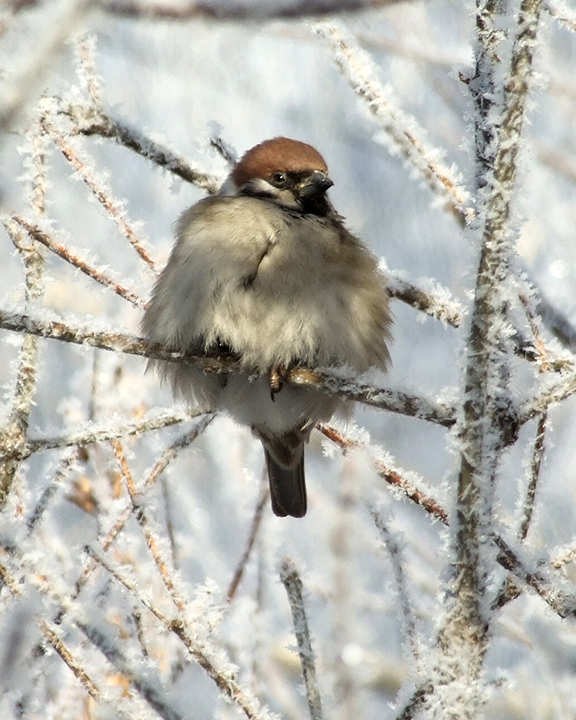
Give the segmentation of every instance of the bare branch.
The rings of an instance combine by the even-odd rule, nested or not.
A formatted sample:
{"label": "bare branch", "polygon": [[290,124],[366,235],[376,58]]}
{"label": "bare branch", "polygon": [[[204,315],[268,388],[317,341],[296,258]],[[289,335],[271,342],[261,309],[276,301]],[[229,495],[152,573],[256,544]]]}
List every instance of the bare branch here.
{"label": "bare branch", "polygon": [[123,210],[118,203],[113,200],[101,180],[96,177],[94,171],[90,169],[86,163],[82,161],[76,152],[60,133],[48,123],[48,128],[51,138],[77,174],[92,192],[97,199],[141,258],[157,274],[159,272],[154,261],[128,221]]}
{"label": "bare branch", "polygon": [[90,136],[94,135],[110,139],[142,156],[158,166],[170,172],[185,181],[204,189],[210,194],[214,194],[218,191],[220,184],[216,178],[197,169],[174,152],[136,130],[100,111],[95,115],[93,107],[72,106],[62,111],[66,115],[70,116],[75,124],[75,131],[79,134]]}
{"label": "bare branch", "polygon": [[[83,430],[60,436],[41,438],[31,438],[28,443],[27,454],[65,447],[80,447],[92,444],[144,433],[186,422],[204,414],[202,411],[176,413],[172,412],[160,413],[154,411],[139,421],[126,422],[119,425],[90,423]],[[165,465],[160,470],[164,469]]]}
{"label": "bare branch", "polygon": [[[533,53],[540,13],[540,0],[522,0],[501,122],[496,124],[490,123],[496,43],[495,18],[498,11],[494,0],[478,0],[477,9],[478,47],[476,57],[478,78],[474,90],[480,109],[477,131],[477,157],[478,187],[485,191],[485,203],[479,212],[482,222],[482,245],[467,353],[462,427],[460,432],[462,447],[453,543],[454,565],[448,614],[440,633],[441,659],[437,667],[438,679],[435,690],[441,694],[440,703],[446,716],[462,720],[476,717],[484,698],[479,680],[487,646],[489,624],[484,604],[490,555],[486,550],[491,528],[493,485],[504,444],[505,415],[510,409],[506,394],[508,377],[507,357],[503,351],[505,341],[506,300],[503,293],[508,270],[508,256],[511,250],[510,209],[516,174],[516,161],[524,118]],[[467,677],[475,691],[454,704],[455,685],[460,677]]]}
{"label": "bare branch", "polygon": [[443,165],[440,151],[434,148],[428,143],[424,129],[420,127],[414,118],[409,116],[397,105],[391,89],[383,87],[378,80],[376,71],[371,60],[364,51],[349,39],[345,39],[339,27],[331,22],[315,25],[316,32],[328,41],[334,52],[334,59],[354,90],[364,101],[388,139],[390,150],[401,155],[419,174],[435,195],[442,199],[446,208],[464,225],[473,218],[473,210],[468,205],[469,200],[467,191],[463,187],[457,174],[454,170]]}
{"label": "bare branch", "polygon": [[140,0],[99,0],[99,4],[108,12],[124,17],[181,21],[205,18],[224,20],[261,20],[277,18],[301,18],[326,14],[343,13],[396,4],[407,0],[293,0],[290,4],[264,2],[247,4],[243,2],[216,3],[206,2],[189,2],[188,5],[144,2]]}
{"label": "bare branch", "polygon": [[[172,351],[157,343],[152,343],[144,339],[115,332],[102,332],[71,326],[59,321],[37,320],[25,314],[0,312],[0,328],[78,344],[83,344],[107,350],[146,357],[150,359],[189,363],[202,368],[207,372],[220,373],[236,373],[245,372],[256,375],[253,371],[243,368],[238,359],[221,353],[212,354]],[[312,387],[319,391],[334,394],[375,407],[410,416],[449,427],[454,423],[454,409],[447,405],[438,403],[400,391],[395,391],[361,384],[353,380],[346,380],[328,371],[319,371],[296,366],[287,373],[285,379],[293,384]]]}
{"label": "bare branch", "polygon": [[[18,215],[13,215],[11,219],[25,229],[32,239],[40,243],[57,255],[92,279],[102,285],[111,289],[116,293],[136,306],[142,308],[146,308],[146,302],[135,293],[123,287],[120,283],[109,278],[105,274],[102,270],[92,266],[67,249],[65,244],[42,230],[38,225],[29,221]],[[6,227],[6,220],[4,224]]]}
{"label": "bare branch", "polygon": [[321,698],[317,682],[314,656],[303,595],[303,585],[298,571],[293,561],[288,558],[284,558],[281,563],[280,578],[286,590],[291,610],[306,693],[311,720],[322,720],[323,716],[321,704]]}
{"label": "bare branch", "polygon": [[261,526],[263,512],[269,497],[269,492],[267,483],[263,483],[261,493],[253,515],[251,526],[246,547],[232,578],[227,591],[227,599],[229,603],[234,599],[235,595],[243,576],[248,561],[250,557]]}

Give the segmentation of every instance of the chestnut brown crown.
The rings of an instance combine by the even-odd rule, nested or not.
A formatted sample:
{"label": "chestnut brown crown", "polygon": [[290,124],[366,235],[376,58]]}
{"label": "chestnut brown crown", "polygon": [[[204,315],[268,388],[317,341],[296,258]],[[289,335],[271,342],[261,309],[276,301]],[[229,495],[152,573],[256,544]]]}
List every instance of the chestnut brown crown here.
{"label": "chestnut brown crown", "polygon": [[275,172],[281,172],[297,174],[316,170],[327,174],[327,165],[320,153],[309,144],[283,137],[277,137],[260,143],[246,152],[236,166],[231,177],[238,188],[255,178],[268,178]]}

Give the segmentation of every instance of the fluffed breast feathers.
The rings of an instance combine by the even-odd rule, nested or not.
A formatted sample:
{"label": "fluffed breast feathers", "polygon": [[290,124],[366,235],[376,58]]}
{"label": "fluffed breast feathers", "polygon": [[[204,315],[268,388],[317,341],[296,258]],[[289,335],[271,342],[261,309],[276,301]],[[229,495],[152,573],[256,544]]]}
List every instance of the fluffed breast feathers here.
{"label": "fluffed breast feathers", "polygon": [[346,230],[337,216],[324,218],[290,212],[262,199],[247,197],[216,197],[202,200],[183,214],[176,226],[177,243],[158,282],[142,328],[150,338],[180,349],[206,348],[218,342],[224,343],[241,357],[246,367],[261,369],[298,362],[321,365],[347,364],[361,371],[373,366],[385,369],[389,362],[387,346],[391,321],[385,284],[372,253]]}

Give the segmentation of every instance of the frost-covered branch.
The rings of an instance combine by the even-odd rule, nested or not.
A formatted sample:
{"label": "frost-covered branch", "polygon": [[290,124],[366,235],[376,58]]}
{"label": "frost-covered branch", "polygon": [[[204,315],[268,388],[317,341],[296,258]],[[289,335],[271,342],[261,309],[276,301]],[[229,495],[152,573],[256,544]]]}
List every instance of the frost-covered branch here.
{"label": "frost-covered branch", "polygon": [[571,8],[567,5],[557,0],[546,0],[544,7],[550,15],[562,25],[573,32],[576,32],[576,13],[573,8]]}
{"label": "frost-covered branch", "polygon": [[369,110],[375,118],[382,130],[388,147],[392,154],[399,154],[415,169],[426,184],[443,201],[445,206],[464,225],[473,218],[473,210],[468,206],[469,198],[456,171],[444,165],[441,151],[432,147],[427,139],[425,130],[419,126],[416,120],[399,107],[391,89],[382,86],[377,78],[377,73],[369,56],[350,39],[345,39],[339,27],[332,23],[322,23],[315,26],[316,32],[328,41],[334,53],[335,62],[348,80],[353,89],[366,103]]}
{"label": "frost-covered branch", "polygon": [[164,2],[145,2],[141,0],[99,0],[99,4],[108,12],[124,17],[180,21],[204,18],[226,20],[261,20],[279,18],[293,19],[328,14],[341,13],[396,4],[406,0],[295,0],[279,3],[262,0],[258,3],[232,2],[227,3],[189,0],[186,4],[178,3],[171,4]]}
{"label": "frost-covered branch", "polygon": [[306,610],[304,603],[302,580],[294,562],[288,558],[284,558],[281,564],[280,573],[280,578],[285,588],[290,606],[303,676],[309,711],[311,720],[322,720],[323,716],[321,702],[321,698],[316,676],[315,658],[310,635]]}
{"label": "frost-covered branch", "polygon": [[110,139],[149,160],[156,165],[179,177],[183,180],[203,189],[212,195],[217,192],[221,184],[218,179],[194,167],[179,155],[135,129],[99,110],[95,113],[94,108],[75,105],[60,110],[62,114],[70,117],[74,123],[74,132],[87,136],[98,136]]}
{"label": "frost-covered branch", "polygon": [[66,140],[51,124],[47,123],[48,131],[52,140],[72,167],[74,171],[83,181],[103,207],[111,219],[115,222],[119,229],[141,258],[154,272],[158,273],[155,262],[150,255],[143,242],[137,235],[127,218],[124,210],[120,203],[114,200],[111,196],[110,190],[102,179],[97,177],[94,169],[90,169],[89,165],[80,158],[78,154]]}
{"label": "frost-covered branch", "polygon": [[[29,43],[27,57],[13,71],[5,83],[0,98],[0,133],[10,130],[34,95],[41,81],[50,70],[54,62],[65,46],[66,40],[77,28],[91,4],[88,0],[66,0],[55,7],[49,23],[37,28],[37,42]],[[15,5],[17,0],[11,0]]]}
{"label": "frost-covered branch", "polygon": [[389,554],[394,574],[400,608],[404,621],[404,633],[410,643],[410,647],[413,657],[417,662],[420,658],[413,607],[408,593],[406,573],[403,562],[400,544],[387,526],[381,514],[372,508],[371,513],[375,525]]}
{"label": "frost-covered branch", "polygon": [[[0,328],[78,344],[83,344],[107,350],[135,355],[157,360],[190,363],[202,368],[207,372],[220,373],[234,373],[243,372],[237,359],[220,353],[210,354],[172,351],[157,343],[152,343],[144,339],[120,333],[96,331],[86,328],[73,327],[61,321],[42,320],[18,313],[8,313],[0,311]],[[404,392],[379,388],[344,379],[338,375],[327,371],[319,371],[296,366],[286,373],[285,379],[293,384],[312,387],[319,391],[337,394],[360,403],[410,416],[449,427],[454,423],[454,409],[450,406]]]}
{"label": "frost-covered branch", "polygon": [[245,549],[233,575],[226,594],[227,599],[230,603],[234,598],[243,576],[247,563],[250,558],[261,527],[261,523],[265,507],[269,497],[268,485],[263,482],[261,493],[255,509],[248,538]]}
{"label": "frost-covered branch", "polygon": [[[513,574],[523,585],[531,587],[557,613],[562,617],[573,613],[576,608],[576,595],[559,588],[560,579],[546,577],[538,571],[529,568],[526,560],[521,559],[515,549],[498,533],[491,532],[489,538],[498,550],[497,561],[501,566]],[[398,496],[407,498],[423,509],[432,518],[449,527],[450,521],[448,514],[439,502],[431,495],[428,489],[422,490],[423,482],[421,478],[414,480],[412,473],[390,468],[378,458],[376,451],[373,461],[378,474],[393,488],[399,491]],[[370,452],[370,448],[355,440],[351,440],[333,427],[318,423],[317,429],[344,450],[355,448],[365,448]],[[538,567],[538,563],[534,558],[531,562],[534,567]]]}
{"label": "frost-covered branch", "polygon": [[551,405],[561,402],[576,393],[576,368],[568,366],[568,368],[552,378],[548,376],[544,376],[540,386],[533,395],[523,402],[518,409],[518,420],[519,424],[523,424],[537,415],[544,413]]}
{"label": "frost-covered branch", "polygon": [[[89,548],[86,548],[94,560],[100,565],[136,599],[156,617],[167,631],[174,634],[183,644],[190,655],[204,670],[216,684],[222,694],[242,711],[249,720],[277,720],[277,716],[269,712],[257,699],[248,688],[242,687],[235,678],[235,668],[222,651],[213,646],[205,636],[208,628],[202,627],[203,615],[210,608],[197,606],[195,619],[199,627],[194,627],[187,616],[180,615],[174,618],[167,616],[117,567],[113,566],[111,562]],[[202,599],[205,606],[207,599]]]}
{"label": "frost-covered branch", "polygon": [[160,413],[153,411],[140,420],[136,421],[130,421],[120,424],[108,422],[87,424],[83,429],[57,436],[40,438],[30,438],[27,445],[26,454],[30,454],[58,448],[75,447],[80,447],[92,444],[144,433],[186,422],[204,414],[204,411],[188,412],[168,412]]}
{"label": "frost-covered branch", "polygon": [[123,445],[119,438],[111,441],[120,469],[121,475],[131,501],[133,513],[141,529],[148,548],[168,593],[175,605],[183,613],[187,602],[178,587],[173,570],[169,566],[160,548],[160,540],[158,535],[152,527],[152,524],[135,484],[132,473],[127,460]]}
{"label": "frost-covered branch", "polygon": [[[28,334],[22,338],[16,374],[16,379],[10,413],[6,426],[0,429],[0,508],[6,502],[16,474],[25,456],[29,419],[34,400],[39,349],[38,337]],[[19,229],[10,222],[6,229],[24,264],[25,286],[25,301],[28,306],[43,296],[44,289],[44,256],[34,244],[26,241]],[[39,201],[35,192],[37,207],[43,207],[43,201]]]}
{"label": "frost-covered branch", "polygon": [[422,286],[422,280],[420,287],[409,282],[398,273],[386,270],[387,282],[387,287],[391,297],[395,298],[423,312],[432,317],[448,324],[456,328],[460,326],[464,311],[460,303],[452,297],[449,291],[434,285],[426,290]]}
{"label": "frost-covered branch", "polygon": [[[102,269],[95,267],[68,250],[65,243],[46,232],[37,224],[31,222],[19,215],[13,215],[11,219],[25,229],[31,238],[45,246],[52,252],[60,257],[71,265],[77,268],[83,273],[100,284],[111,289],[126,300],[138,307],[146,308],[146,302],[134,292],[126,288],[118,282],[108,277]],[[3,220],[5,228],[9,221]]]}
{"label": "frost-covered branch", "polygon": [[[448,515],[438,502],[428,492],[421,489],[422,482],[419,488],[412,479],[408,480],[406,474],[391,467],[377,457],[377,452],[373,458],[374,465],[380,477],[398,492],[399,496],[404,496],[421,507],[431,516],[444,524],[448,524]],[[364,444],[359,441],[350,439],[333,427],[320,422],[316,427],[325,436],[345,450],[356,448],[365,448]]]}
{"label": "frost-covered branch", "polygon": [[[482,238],[481,252],[467,353],[463,412],[460,436],[462,446],[461,463],[458,481],[453,543],[455,558],[454,578],[450,593],[450,607],[440,634],[440,657],[435,684],[444,716],[462,719],[475,717],[485,698],[480,682],[489,624],[484,601],[492,551],[489,545],[492,521],[493,486],[504,442],[502,418],[507,412],[506,302],[505,287],[508,271],[507,265],[513,237],[510,226],[510,207],[516,178],[517,158],[524,117],[534,47],[541,6],[540,0],[522,0],[500,122],[493,126],[494,58],[498,36],[495,28],[498,9],[494,0],[478,0],[477,11],[478,47],[476,55],[477,75],[473,90],[479,116],[477,123],[477,164],[484,204],[479,210]],[[470,685],[470,691],[454,704],[456,689],[464,676]]]}

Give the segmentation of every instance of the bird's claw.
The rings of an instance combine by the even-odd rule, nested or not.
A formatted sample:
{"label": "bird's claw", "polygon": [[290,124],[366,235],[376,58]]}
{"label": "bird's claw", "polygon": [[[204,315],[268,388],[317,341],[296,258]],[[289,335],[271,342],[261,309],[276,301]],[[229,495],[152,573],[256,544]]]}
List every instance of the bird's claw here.
{"label": "bird's claw", "polygon": [[273,403],[275,401],[275,395],[279,393],[287,376],[287,369],[282,366],[272,367],[269,374],[270,390],[270,397]]}

